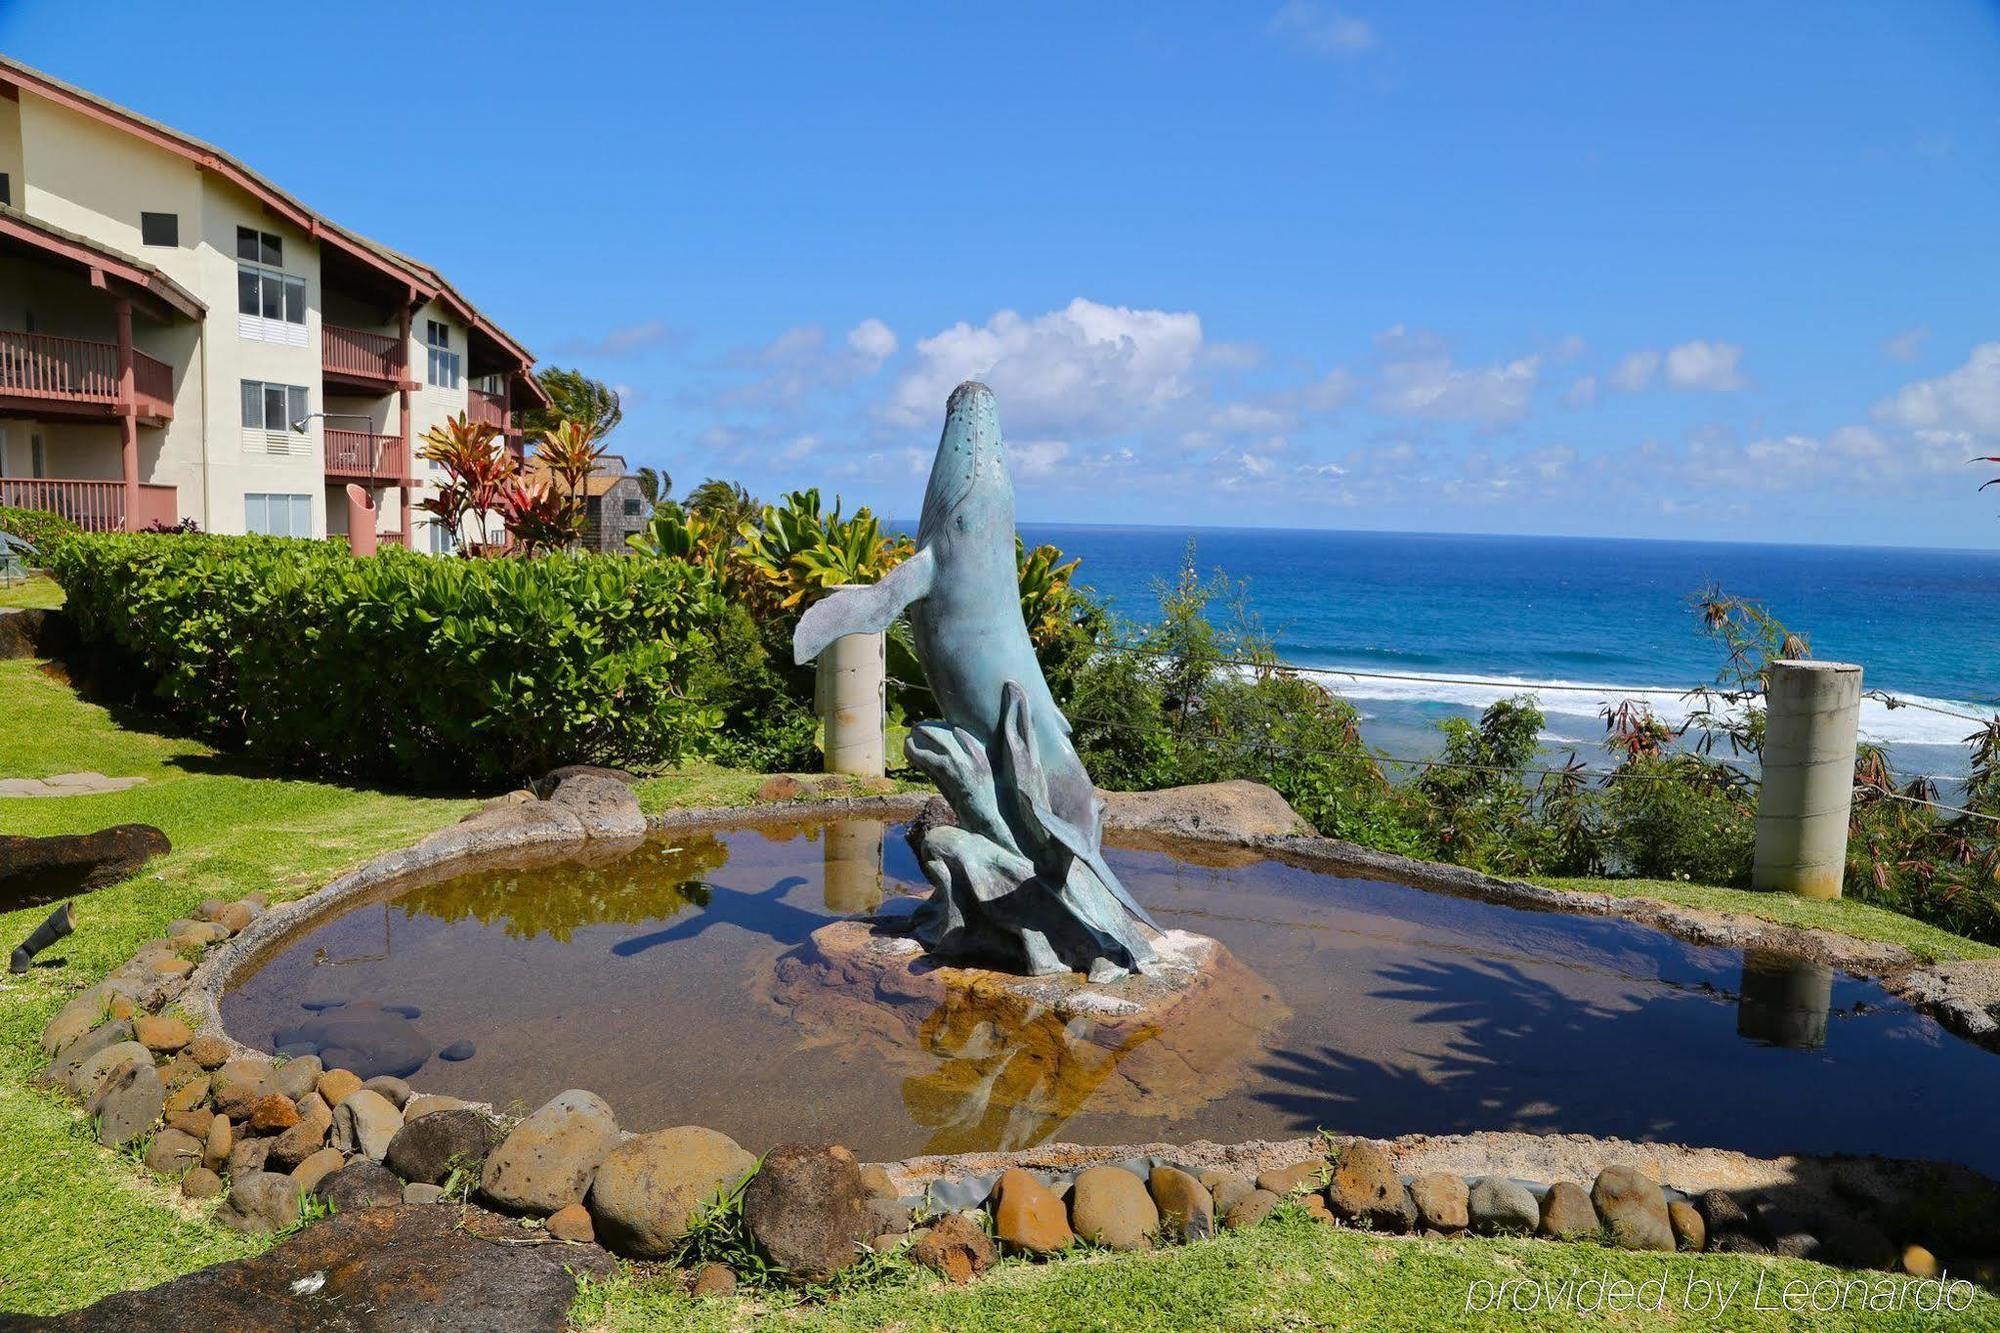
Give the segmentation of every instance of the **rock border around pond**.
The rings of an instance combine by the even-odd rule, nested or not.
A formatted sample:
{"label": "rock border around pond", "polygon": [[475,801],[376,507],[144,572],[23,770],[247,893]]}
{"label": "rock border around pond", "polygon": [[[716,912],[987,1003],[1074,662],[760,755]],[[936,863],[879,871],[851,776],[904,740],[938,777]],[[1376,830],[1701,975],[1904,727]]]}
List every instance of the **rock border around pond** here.
{"label": "rock border around pond", "polygon": [[[1964,1168],[1877,1159],[1755,1159],[1732,1153],[1568,1135],[1510,1134],[1096,1148],[1070,1145],[865,1166],[837,1145],[783,1144],[758,1159],[725,1136],[692,1125],[637,1136],[618,1128],[612,1108],[585,1090],[570,1090],[518,1121],[452,1098],[421,1095],[400,1078],[365,1079],[313,1057],[274,1060],[234,1042],[220,1027],[219,996],[242,967],[333,907],[411,874],[532,845],[635,841],[648,829],[841,817],[913,818],[925,805],[923,794],[672,812],[646,821],[620,774],[584,768],[496,801],[415,846],[382,856],[293,904],[209,900],[63,1008],[45,1028],[43,1083],[68,1089],[94,1117],[100,1142],[133,1150],[195,1200],[228,1192],[217,1217],[248,1232],[286,1231],[314,1196],[340,1212],[458,1199],[537,1220],[550,1243],[603,1244],[633,1259],[677,1258],[690,1227],[731,1226],[789,1281],[824,1283],[871,1251],[896,1250],[958,1282],[978,1276],[1001,1252],[1056,1258],[1080,1245],[1141,1250],[1256,1224],[1287,1200],[1319,1221],[1390,1235],[1531,1235],[1634,1249],[1768,1253],[1929,1277],[1943,1259],[1990,1283],[2000,1251],[2000,1185]],[[1703,943],[1757,946],[1866,972],[1908,965],[1904,951],[1738,917],[1547,890],[1319,839],[1210,825],[1194,837],[1216,855],[1272,856],[1520,906],[1624,916]],[[1113,800],[1110,826],[1140,840],[1155,832]],[[1186,842],[1184,796],[1160,807],[1176,842]],[[734,1278],[710,1264],[692,1277],[704,1291],[727,1287]]]}

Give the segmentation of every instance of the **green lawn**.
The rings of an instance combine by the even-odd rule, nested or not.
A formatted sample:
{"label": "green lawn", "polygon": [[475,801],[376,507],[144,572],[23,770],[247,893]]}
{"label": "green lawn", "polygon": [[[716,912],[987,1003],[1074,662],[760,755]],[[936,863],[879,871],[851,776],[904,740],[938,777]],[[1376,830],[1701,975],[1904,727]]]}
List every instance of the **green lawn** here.
{"label": "green lawn", "polygon": [[[135,879],[82,899],[77,933],[47,955],[63,964],[0,979],[0,1310],[48,1313],[79,1306],[117,1289],[149,1285],[209,1263],[258,1251],[266,1242],[223,1229],[120,1156],[95,1145],[72,1102],[29,1088],[40,1028],[59,1006],[204,897],[265,891],[280,899],[308,891],[341,870],[453,821],[477,803],[262,776],[219,759],[204,746],[119,722],[29,661],[0,664],[0,775],[36,777],[84,768],[147,780],[129,791],[99,796],[0,801],[0,832],[68,833],[136,819],[162,827],[175,849]],[[1598,1249],[1518,1241],[1400,1242],[1291,1219],[1196,1246],[1127,1257],[1093,1254],[1055,1265],[1006,1264],[986,1281],[958,1290],[902,1265],[881,1284],[820,1306],[767,1295],[691,1304],[665,1276],[628,1276],[585,1290],[576,1308],[579,1324],[610,1329],[741,1328],[765,1316],[798,1328],[1115,1329],[1134,1327],[1309,1328],[1568,1327],[1576,1318],[1481,1315],[1464,1309],[1469,1282],[1607,1272],[1639,1282],[1666,1274],[1676,1294],[1691,1276],[1745,1284],[1730,1317],[1678,1315],[1676,1327],[1848,1326],[1834,1321],[1741,1313],[1759,1278],[1830,1277],[1833,1269],[1722,1256],[1643,1258]],[[764,777],[703,766],[641,783],[641,801],[649,810],[749,800]],[[1859,904],[1787,904],[1757,906],[1835,914],[1814,921],[1867,934],[1890,928]],[[1591,882],[1567,886],[1657,896],[1727,894],[1684,886]],[[46,911],[0,913],[0,941],[10,948]],[[2000,1328],[2000,1306],[1986,1297],[1953,1326]],[[1932,931],[1941,952],[1970,953],[1979,947]],[[1869,1327],[1922,1327],[1914,1316]],[[1731,895],[1699,904],[1744,907]],[[1622,1315],[1604,1323],[1653,1322]]]}
{"label": "green lawn", "polygon": [[62,605],[64,597],[61,587],[46,575],[34,572],[23,583],[0,583],[0,608],[28,607],[37,608],[52,608]]}
{"label": "green lawn", "polygon": [[[1784,1283],[1859,1277],[1809,1263],[1718,1255],[1639,1255],[1600,1247],[1527,1240],[1424,1241],[1380,1237],[1314,1222],[1300,1210],[1275,1217],[1260,1227],[1144,1254],[1090,1253],[1049,1265],[1011,1261],[962,1289],[907,1266],[878,1286],[819,1305],[803,1305],[783,1294],[693,1302],[671,1278],[623,1279],[586,1287],[572,1313],[583,1328],[628,1333],[665,1329],[727,1330],[749,1327],[763,1315],[780,1328],[804,1330],[1017,1330],[1022,1333],[1151,1329],[1254,1330],[1358,1329],[1421,1333],[1443,1328],[1531,1330],[1644,1326],[1683,1329],[2000,1329],[2000,1300],[1981,1294],[1968,1311],[1951,1315],[1786,1313],[1781,1304]],[[1664,1313],[1580,1315],[1573,1310],[1527,1314],[1507,1309],[1518,1286],[1491,1311],[1500,1281],[1553,1283],[1601,1278],[1659,1284]],[[1700,1309],[1704,1291],[1732,1289],[1728,1310]],[[1780,1308],[1756,1312],[1760,1279],[1764,1304]]]}
{"label": "green lawn", "polygon": [[1536,882],[1555,888],[1577,892],[1654,899],[1685,907],[1742,913],[1780,924],[1819,929],[1902,946],[1920,957],[1937,962],[2000,956],[2000,948],[1974,941],[1904,915],[1855,899],[1814,900],[1795,895],[1713,887],[1682,882],[1646,879],[1547,878]]}

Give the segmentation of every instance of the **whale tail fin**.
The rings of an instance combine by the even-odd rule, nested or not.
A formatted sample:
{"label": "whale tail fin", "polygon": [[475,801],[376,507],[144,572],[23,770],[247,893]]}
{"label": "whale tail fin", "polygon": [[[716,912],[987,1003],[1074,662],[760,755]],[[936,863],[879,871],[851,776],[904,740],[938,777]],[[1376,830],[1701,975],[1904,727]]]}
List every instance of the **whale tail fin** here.
{"label": "whale tail fin", "polygon": [[1098,842],[1096,801],[1093,796],[1089,809],[1087,827],[1079,827],[1056,812],[1051,802],[1047,780],[1037,750],[1025,691],[1011,679],[1003,687],[1001,740],[1007,750],[1011,767],[1022,799],[1046,836],[1064,849],[1075,862],[1080,862],[1125,910],[1156,933],[1165,933],[1154,918],[1136,901],[1104,860]]}
{"label": "whale tail fin", "polygon": [[899,565],[877,584],[843,590],[811,606],[803,615],[794,633],[794,660],[801,665],[818,657],[834,640],[855,633],[883,633],[909,605],[930,593],[934,574],[934,558],[927,548]]}

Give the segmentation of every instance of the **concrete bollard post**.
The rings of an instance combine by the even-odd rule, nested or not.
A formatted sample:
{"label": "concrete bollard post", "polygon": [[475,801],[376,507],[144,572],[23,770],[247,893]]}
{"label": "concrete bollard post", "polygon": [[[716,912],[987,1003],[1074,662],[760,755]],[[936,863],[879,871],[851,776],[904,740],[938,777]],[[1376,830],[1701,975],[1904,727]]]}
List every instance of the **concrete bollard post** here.
{"label": "concrete bollard post", "polygon": [[1754,889],[1787,891],[1822,900],[1841,896],[1852,798],[1862,674],[1858,665],[1813,661],[1777,661],[1771,665],[1766,698],[1767,716],[1752,879]]}
{"label": "concrete bollard post", "polygon": [[885,704],[886,646],[883,634],[855,634],[838,638],[819,656],[816,692],[823,729],[824,764],[826,772],[878,778],[885,774]]}

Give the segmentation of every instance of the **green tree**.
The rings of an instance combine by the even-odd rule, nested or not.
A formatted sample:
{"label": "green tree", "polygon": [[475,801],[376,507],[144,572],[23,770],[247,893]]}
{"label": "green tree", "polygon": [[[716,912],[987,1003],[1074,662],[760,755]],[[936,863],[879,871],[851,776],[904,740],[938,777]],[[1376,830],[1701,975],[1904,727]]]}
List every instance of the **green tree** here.
{"label": "green tree", "polygon": [[580,422],[590,431],[592,440],[603,440],[622,421],[622,402],[616,390],[576,369],[549,366],[536,373],[538,381],[551,400],[550,407],[526,412],[523,419],[524,429],[532,436],[545,436],[565,420]]}

